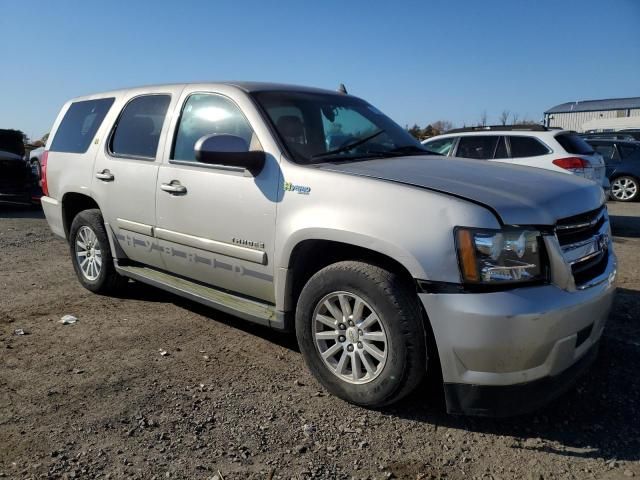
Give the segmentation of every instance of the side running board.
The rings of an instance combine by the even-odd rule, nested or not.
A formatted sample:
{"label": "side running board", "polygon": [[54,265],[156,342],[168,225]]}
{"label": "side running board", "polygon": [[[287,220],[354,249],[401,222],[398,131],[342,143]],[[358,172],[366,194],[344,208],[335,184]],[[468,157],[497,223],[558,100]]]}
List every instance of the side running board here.
{"label": "side running board", "polygon": [[284,314],[276,311],[274,306],[238,296],[151,268],[140,266],[121,266],[116,262],[116,271],[123,276],[145,283],[207,306],[252,322],[280,330],[285,330]]}

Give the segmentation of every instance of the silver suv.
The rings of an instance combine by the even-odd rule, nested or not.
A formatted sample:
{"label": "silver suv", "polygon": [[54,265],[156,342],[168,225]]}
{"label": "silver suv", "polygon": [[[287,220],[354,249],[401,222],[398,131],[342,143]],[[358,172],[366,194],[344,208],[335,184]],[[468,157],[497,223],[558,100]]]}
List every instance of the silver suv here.
{"label": "silver suv", "polygon": [[448,412],[487,415],[514,414],[535,408],[561,392],[594,358],[613,297],[616,268],[603,192],[599,186],[582,178],[518,166],[432,156],[403,129],[370,104],[351,95],[310,88],[254,83],[208,83],[154,86],[110,92],[71,100],[60,111],[42,159],[44,197],[41,201],[52,231],[69,241],[72,262],[81,285],[96,293],[110,293],[134,279],[275,329],[294,329],[306,364],[325,388],[339,397],[362,406],[377,407],[395,402],[413,390],[429,372],[442,379]]}

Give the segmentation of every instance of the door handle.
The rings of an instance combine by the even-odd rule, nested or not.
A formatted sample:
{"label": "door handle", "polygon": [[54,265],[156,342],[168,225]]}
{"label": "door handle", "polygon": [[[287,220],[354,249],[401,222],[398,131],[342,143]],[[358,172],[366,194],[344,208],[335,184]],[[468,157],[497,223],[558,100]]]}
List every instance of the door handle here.
{"label": "door handle", "polygon": [[113,181],[115,177],[114,176],[108,169],[105,169],[100,172],[96,172],[96,178],[103,181],[108,182],[109,182]]}
{"label": "door handle", "polygon": [[170,183],[163,183],[160,187],[162,190],[171,194],[179,195],[183,195],[187,193],[187,188],[175,180]]}

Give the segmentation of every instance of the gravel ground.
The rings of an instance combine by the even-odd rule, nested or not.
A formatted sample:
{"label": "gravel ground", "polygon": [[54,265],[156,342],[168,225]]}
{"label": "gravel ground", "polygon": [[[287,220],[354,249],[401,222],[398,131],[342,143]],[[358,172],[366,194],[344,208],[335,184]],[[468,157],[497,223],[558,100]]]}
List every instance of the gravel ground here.
{"label": "gravel ground", "polygon": [[[221,479],[336,478],[484,479],[619,478],[640,477],[640,330],[638,324],[640,309],[640,205],[610,204],[619,265],[619,290],[596,365],[571,391],[535,414],[502,420],[446,416],[433,388],[426,386],[397,406],[378,412],[355,407],[327,395],[307,371],[292,336],[275,333],[134,282],[120,299],[97,296],[81,288],[74,275],[65,243],[53,237],[39,211],[0,206],[0,478],[159,478]],[[76,325],[62,325],[58,320],[67,313],[78,317]],[[26,335],[15,335],[15,329],[24,329]]]}

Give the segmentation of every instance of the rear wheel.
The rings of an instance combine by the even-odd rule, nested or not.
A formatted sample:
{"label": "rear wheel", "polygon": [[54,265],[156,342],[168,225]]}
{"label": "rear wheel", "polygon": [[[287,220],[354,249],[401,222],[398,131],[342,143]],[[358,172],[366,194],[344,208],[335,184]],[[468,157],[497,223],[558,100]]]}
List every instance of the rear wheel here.
{"label": "rear wheel", "polygon": [[69,239],[70,243],[70,251],[75,272],[81,284],[90,291],[102,294],[114,293],[126,280],[115,271],[110,247],[101,212],[97,209],[91,209],[80,212],[74,219],[71,226]]}
{"label": "rear wheel", "polygon": [[622,176],[613,180],[611,187],[611,196],[616,200],[626,202],[634,201],[638,198],[640,187],[638,180],[636,178],[628,176]]}
{"label": "rear wheel", "polygon": [[426,375],[426,346],[420,306],[410,283],[399,276],[380,267],[360,262],[346,261],[331,265],[318,272],[308,281],[300,295],[296,315],[296,333],[301,351],[310,370],[328,391],[349,402],[368,407],[379,407],[393,403],[411,392]]}

